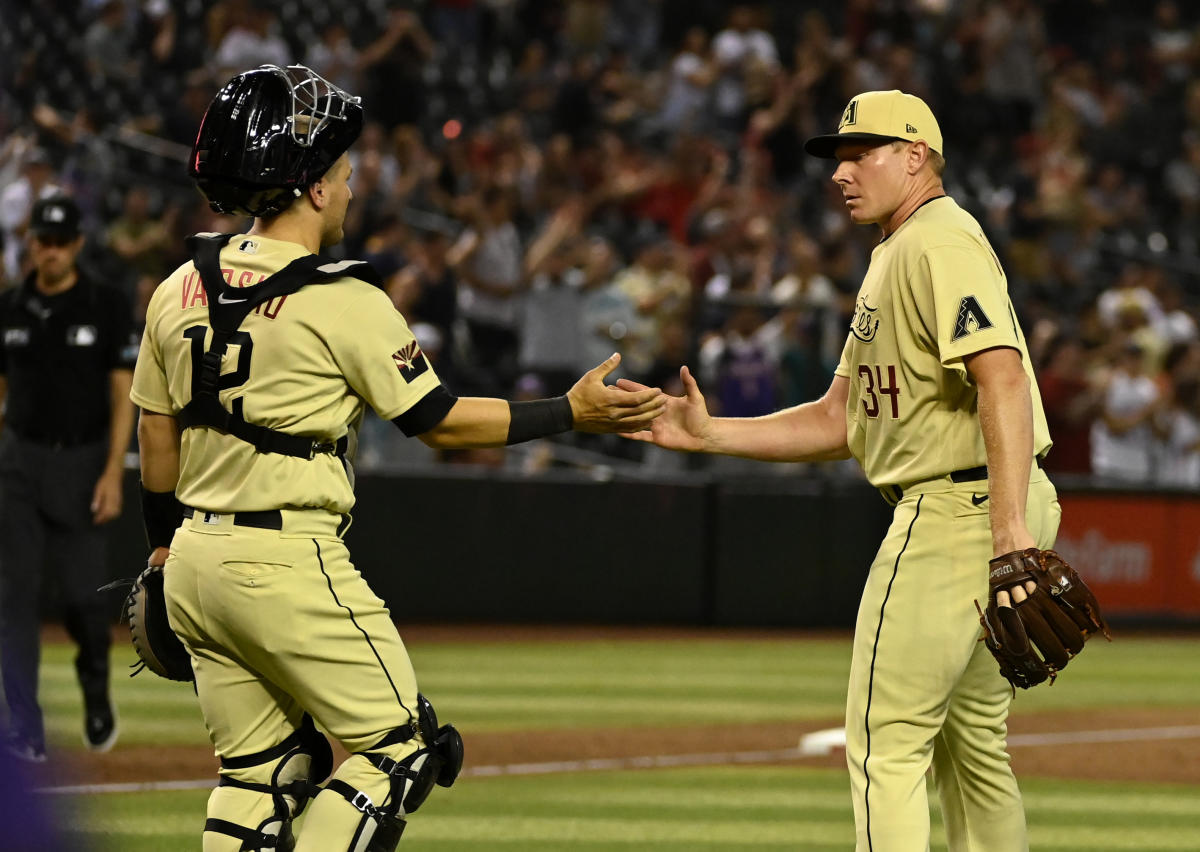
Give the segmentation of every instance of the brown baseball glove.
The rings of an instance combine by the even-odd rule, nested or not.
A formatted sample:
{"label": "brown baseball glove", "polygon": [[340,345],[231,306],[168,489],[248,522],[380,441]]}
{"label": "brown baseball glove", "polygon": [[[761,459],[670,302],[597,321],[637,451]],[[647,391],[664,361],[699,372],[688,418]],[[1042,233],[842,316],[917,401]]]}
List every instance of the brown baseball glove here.
{"label": "brown baseball glove", "polygon": [[[1008,553],[990,560],[988,605],[982,610],[976,601],[987,647],[999,663],[1001,673],[1014,687],[1029,688],[1049,679],[1052,683],[1059,671],[1082,650],[1087,639],[1099,632],[1111,641],[1111,633],[1100,612],[1096,598],[1074,569],[1054,551],[1030,548]],[[1033,581],[1037,588],[1020,602],[1007,606],[997,605],[997,593],[1008,592],[1011,599],[1014,588],[1025,590],[1026,581]]]}
{"label": "brown baseball glove", "polygon": [[123,616],[129,625],[131,641],[141,661],[131,676],[147,669],[167,679],[179,681],[192,681],[194,677],[190,657],[182,643],[172,630],[168,622],[163,585],[163,567],[151,566],[144,569],[134,581],[124,606]]}

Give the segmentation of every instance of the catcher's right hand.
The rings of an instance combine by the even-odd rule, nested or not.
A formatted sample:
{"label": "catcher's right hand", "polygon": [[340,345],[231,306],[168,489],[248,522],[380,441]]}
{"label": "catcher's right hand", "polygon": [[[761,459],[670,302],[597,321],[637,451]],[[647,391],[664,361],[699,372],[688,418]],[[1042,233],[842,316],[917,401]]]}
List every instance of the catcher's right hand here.
{"label": "catcher's right hand", "polygon": [[150,565],[135,579],[124,606],[123,617],[129,624],[131,642],[142,664],[132,673],[136,676],[144,667],[167,679],[179,681],[192,681],[194,677],[190,657],[182,643],[172,630],[168,622],[163,584],[163,566]]}
{"label": "catcher's right hand", "polygon": [[[988,649],[999,663],[1001,673],[1014,687],[1029,688],[1049,679],[1052,683],[1058,672],[1083,649],[1086,639],[1100,631],[1111,641],[1110,630],[1100,613],[1097,600],[1078,574],[1054,551],[1030,548],[998,556],[990,561],[988,606],[983,611],[976,602]],[[1029,582],[1036,586],[1023,600],[1016,601],[1012,591],[1027,589]],[[997,600],[1001,593],[1014,601],[1010,606]]]}

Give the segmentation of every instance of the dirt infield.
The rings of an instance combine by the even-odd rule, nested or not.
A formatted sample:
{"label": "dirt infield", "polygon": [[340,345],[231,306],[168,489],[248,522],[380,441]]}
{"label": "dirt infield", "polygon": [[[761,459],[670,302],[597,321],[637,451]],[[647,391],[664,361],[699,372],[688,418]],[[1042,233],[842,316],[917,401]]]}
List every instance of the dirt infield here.
{"label": "dirt infield", "polygon": [[[755,724],[737,730],[726,725],[673,728],[616,728],[570,729],[539,732],[466,734],[468,767],[649,756],[794,749],[803,734],[839,724],[839,720],[828,720],[827,724],[805,723]],[[1066,777],[1092,779],[1200,784],[1200,733],[1193,739],[1149,739],[1127,742],[1019,745],[1012,748],[1013,764],[1018,776]],[[50,785],[185,780],[215,777],[217,763],[209,748],[140,746],[115,749],[109,754],[79,755],[68,763],[50,764],[45,782]],[[1013,736],[1054,732],[1126,730],[1195,725],[1195,712],[1184,709],[1154,710],[1016,715],[1011,719],[1010,732]],[[841,751],[825,756],[788,761],[810,766],[843,768]]]}
{"label": "dirt infield", "polygon": [[[1191,738],[1156,738],[1152,729],[1197,725],[1194,708],[1151,708],[1023,713],[1018,703],[1010,719],[1013,765],[1018,776],[1032,776],[1200,784],[1200,731],[1193,731]],[[795,749],[804,734],[841,725],[841,718],[812,722],[672,727],[616,727],[563,729],[509,733],[463,733],[467,744],[467,768],[606,758],[626,758]],[[71,753],[47,764],[43,783],[49,785],[190,780],[216,776],[217,761],[208,747],[119,746],[108,754]],[[780,638],[780,632],[671,630],[610,627],[531,627],[437,628],[407,628],[404,635],[409,642],[611,640],[724,638]],[[1020,744],[1031,735],[1079,732],[1117,732],[1146,728],[1147,738],[1127,741],[1032,744]],[[841,768],[845,765],[841,750],[825,756],[788,759],[800,765]]]}

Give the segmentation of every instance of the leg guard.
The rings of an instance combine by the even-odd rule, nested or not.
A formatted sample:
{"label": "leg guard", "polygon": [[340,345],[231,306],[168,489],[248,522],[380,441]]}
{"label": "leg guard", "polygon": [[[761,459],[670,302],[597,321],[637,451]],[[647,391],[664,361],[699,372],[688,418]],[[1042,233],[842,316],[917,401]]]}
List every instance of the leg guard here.
{"label": "leg guard", "polygon": [[[460,772],[463,760],[463,745],[461,737],[452,725],[438,726],[436,714],[427,699],[418,695],[418,725],[407,724],[390,732],[371,747],[355,754],[388,779],[388,784],[382,796],[377,793],[378,802],[369,795],[338,776],[330,780],[322,799],[334,792],[361,814],[345,852],[394,852],[405,826],[405,817],[419,809],[435,785],[450,787]],[[415,750],[407,750],[398,758],[381,752],[410,743],[419,732],[425,744]],[[307,843],[310,839],[311,826],[303,833]],[[344,850],[339,843],[336,852]]]}
{"label": "leg guard", "polygon": [[[222,758],[222,772],[219,787],[231,787],[269,798],[272,806],[271,814],[253,826],[212,815],[206,822],[204,831],[230,836],[242,841],[239,852],[255,850],[276,850],[280,852],[291,852],[295,844],[291,828],[292,820],[302,812],[309,801],[320,789],[317,785],[328,776],[332,768],[332,750],[324,735],[317,731],[310,717],[305,714],[300,728],[276,747],[256,754],[233,758]],[[219,808],[210,808],[211,814]]]}

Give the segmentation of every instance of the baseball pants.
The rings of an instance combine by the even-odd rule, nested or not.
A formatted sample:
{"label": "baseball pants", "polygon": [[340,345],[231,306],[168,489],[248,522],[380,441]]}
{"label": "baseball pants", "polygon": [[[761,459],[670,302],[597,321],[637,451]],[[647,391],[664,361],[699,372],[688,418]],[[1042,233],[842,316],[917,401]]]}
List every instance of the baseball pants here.
{"label": "baseball pants", "polygon": [[106,529],[93,523],[90,502],[107,457],[107,441],[57,448],[24,440],[9,432],[0,441],[0,663],[11,731],[33,745],[44,746],[44,726],[38,699],[38,671],[40,656],[41,597],[45,580],[58,587],[65,627],[79,649],[74,663],[86,704],[107,702],[109,673],[110,625],[118,610],[112,597],[96,592],[106,580]]}
{"label": "baseball pants", "polygon": [[[953,483],[947,477],[907,488],[870,570],[857,617],[846,714],[847,760],[851,779],[858,852],[926,852],[930,834],[926,774],[929,769],[939,793],[950,851],[1015,852],[1028,849],[1024,809],[1005,744],[1011,689],[984,644],[975,601],[986,607],[988,591],[987,566],[993,555],[986,481]],[[1053,547],[1061,514],[1055,490],[1041,469],[1033,468],[1026,519],[1039,548]]]}
{"label": "baseball pants", "polygon": [[[275,747],[297,729],[305,712],[351,753],[371,747],[392,730],[416,718],[417,685],[408,655],[384,604],[355,569],[337,529],[342,517],[317,510],[282,511],[282,531],[235,525],[233,516],[196,513],[175,534],[164,575],[169,621],[192,655],[198,697],[209,734],[218,755],[229,759],[254,755]],[[297,851],[346,849],[363,815],[343,798],[326,790],[308,808]],[[213,790],[207,816],[254,828],[272,815],[271,797],[224,785]],[[354,753],[334,771],[334,777],[367,794],[377,806],[388,803],[390,779]],[[205,852],[240,848],[237,839],[206,831]],[[398,761],[422,744],[417,738],[382,751]],[[244,769],[221,771],[247,781]]]}

